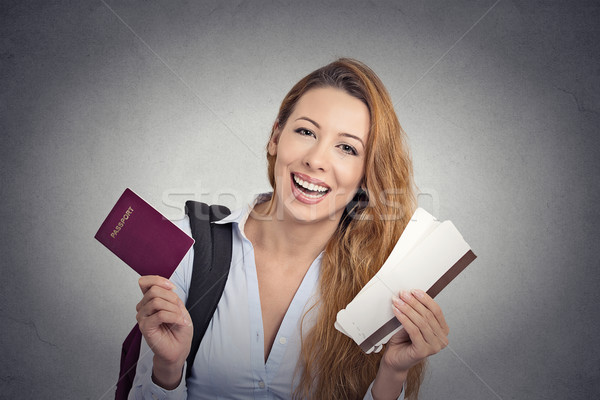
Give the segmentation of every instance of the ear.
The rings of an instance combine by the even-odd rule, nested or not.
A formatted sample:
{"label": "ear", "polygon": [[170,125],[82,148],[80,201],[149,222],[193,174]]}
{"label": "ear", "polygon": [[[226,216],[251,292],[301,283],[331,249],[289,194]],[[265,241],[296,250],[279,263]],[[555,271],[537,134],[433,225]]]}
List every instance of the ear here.
{"label": "ear", "polygon": [[280,132],[278,120],[276,120],[274,124],[272,132],[271,137],[268,144],[268,151],[269,155],[274,156],[277,154],[277,146],[280,134]]}

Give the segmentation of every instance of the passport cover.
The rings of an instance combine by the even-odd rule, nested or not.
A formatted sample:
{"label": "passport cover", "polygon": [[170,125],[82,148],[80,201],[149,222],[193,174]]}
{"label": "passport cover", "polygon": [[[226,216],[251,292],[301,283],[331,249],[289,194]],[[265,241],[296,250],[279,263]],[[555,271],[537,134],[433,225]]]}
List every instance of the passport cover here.
{"label": "passport cover", "polygon": [[195,241],[144,200],[127,187],[96,233],[95,238],[137,272],[141,275],[161,275],[168,280]]}

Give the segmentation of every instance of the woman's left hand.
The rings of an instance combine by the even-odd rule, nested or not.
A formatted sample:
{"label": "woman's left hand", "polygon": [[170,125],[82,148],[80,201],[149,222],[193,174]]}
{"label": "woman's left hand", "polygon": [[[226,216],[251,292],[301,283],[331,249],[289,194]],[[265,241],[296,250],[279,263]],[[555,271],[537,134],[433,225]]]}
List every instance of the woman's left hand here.
{"label": "woman's left hand", "polygon": [[396,317],[402,324],[404,328],[394,335],[389,341],[382,360],[382,364],[396,372],[406,372],[410,368],[427,357],[437,353],[448,345],[449,328],[438,304],[426,293],[421,290],[403,291],[399,297],[392,298],[392,308]]}

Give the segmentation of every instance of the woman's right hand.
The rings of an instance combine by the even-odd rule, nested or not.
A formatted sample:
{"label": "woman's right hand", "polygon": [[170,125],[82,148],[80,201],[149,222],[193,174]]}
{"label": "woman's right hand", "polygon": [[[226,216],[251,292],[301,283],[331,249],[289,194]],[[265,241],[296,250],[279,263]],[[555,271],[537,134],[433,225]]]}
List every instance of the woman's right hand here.
{"label": "woman's right hand", "polygon": [[172,289],[176,286],[168,280],[159,276],[142,276],[139,280],[139,285],[144,297],[136,306],[137,313],[136,317],[140,330],[149,346],[153,351],[154,355],[153,364],[153,379],[155,383],[166,389],[173,389],[177,387],[181,379],[183,366],[190,350],[193,333],[193,327],[190,316],[185,306],[176,293]]}

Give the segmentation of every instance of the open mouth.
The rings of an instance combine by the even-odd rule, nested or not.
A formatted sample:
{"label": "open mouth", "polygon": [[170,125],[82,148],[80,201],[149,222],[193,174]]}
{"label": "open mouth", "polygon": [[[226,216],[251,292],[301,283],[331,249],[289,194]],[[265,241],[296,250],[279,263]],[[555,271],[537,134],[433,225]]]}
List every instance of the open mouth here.
{"label": "open mouth", "polygon": [[313,199],[318,199],[324,197],[331,189],[328,187],[308,182],[302,179],[295,174],[291,173],[294,185],[302,194],[308,198]]}

